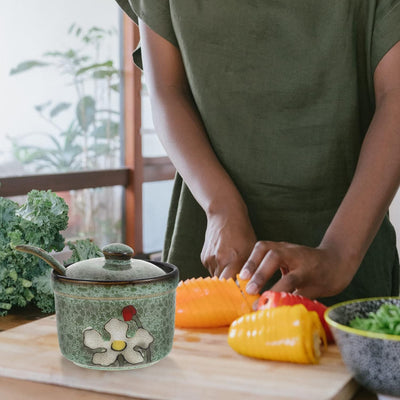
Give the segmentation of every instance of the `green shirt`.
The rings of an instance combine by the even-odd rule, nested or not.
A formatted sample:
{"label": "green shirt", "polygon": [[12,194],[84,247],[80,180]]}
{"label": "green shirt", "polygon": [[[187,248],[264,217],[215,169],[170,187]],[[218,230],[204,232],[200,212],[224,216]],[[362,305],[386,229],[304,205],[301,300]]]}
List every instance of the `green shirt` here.
{"label": "green shirt", "polygon": [[[152,29],[180,49],[193,96],[205,126],[212,148],[243,196],[258,240],[286,241],[311,246],[318,246],[352,180],[362,143],[375,110],[373,76],[375,68],[384,55],[400,38],[400,0],[130,0],[117,0],[121,6],[137,23],[137,15]],[[181,279],[208,274],[200,260],[206,226],[206,216],[181,178],[177,175],[172,198],[164,251],[165,260],[179,266]],[[394,230],[387,216],[351,284],[338,297],[322,299],[327,305],[345,299],[399,294],[399,268]],[[140,65],[140,52],[135,52],[135,60]]]}

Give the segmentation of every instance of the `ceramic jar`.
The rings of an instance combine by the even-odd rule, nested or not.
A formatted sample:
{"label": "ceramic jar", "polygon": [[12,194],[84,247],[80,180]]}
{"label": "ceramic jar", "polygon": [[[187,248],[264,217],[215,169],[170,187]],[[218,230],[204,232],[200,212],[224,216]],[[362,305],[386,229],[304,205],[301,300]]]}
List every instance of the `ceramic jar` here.
{"label": "ceramic jar", "polygon": [[107,370],[119,370],[139,368],[151,365],[165,357],[171,350],[174,336],[175,294],[179,279],[178,268],[168,263],[156,262],[149,262],[132,258],[133,250],[128,246],[121,244],[110,244],[103,249],[104,257],[78,262],[67,268],[65,276],[52,272],[52,286],[54,291],[59,344],[62,354],[69,360],[82,367]]}

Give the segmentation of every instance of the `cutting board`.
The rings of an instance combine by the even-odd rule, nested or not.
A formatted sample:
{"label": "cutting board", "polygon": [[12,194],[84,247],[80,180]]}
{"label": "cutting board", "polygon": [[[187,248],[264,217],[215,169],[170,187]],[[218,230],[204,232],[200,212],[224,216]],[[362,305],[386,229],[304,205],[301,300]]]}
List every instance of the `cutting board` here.
{"label": "cutting board", "polygon": [[240,400],[263,399],[286,400],[350,400],[357,390],[358,386],[344,365],[336,345],[330,345],[323,355],[319,365],[301,365],[252,359],[237,354],[227,344],[227,329],[205,330],[176,330],[173,349],[167,357],[150,367],[127,371],[102,371],[86,369],[76,366],[61,355],[58,346],[55,317],[51,316],[0,333],[0,376],[47,383],[119,395],[131,396],[141,399],[219,399]]}

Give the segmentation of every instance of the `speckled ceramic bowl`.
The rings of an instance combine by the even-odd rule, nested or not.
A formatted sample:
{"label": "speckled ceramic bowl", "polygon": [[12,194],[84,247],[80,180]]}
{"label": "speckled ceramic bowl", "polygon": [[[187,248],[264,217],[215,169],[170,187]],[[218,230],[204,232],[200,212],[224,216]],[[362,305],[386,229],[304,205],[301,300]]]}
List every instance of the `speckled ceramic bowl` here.
{"label": "speckled ceramic bowl", "polygon": [[386,298],[373,298],[350,301],[337,304],[327,309],[325,313],[325,318],[331,329],[345,364],[359,383],[368,389],[379,394],[400,397],[400,336],[376,333],[352,328],[348,326],[349,322],[356,317],[366,318],[369,312],[376,312],[382,304],[389,303],[400,306],[400,297],[388,297]]}
{"label": "speckled ceramic bowl", "polygon": [[67,268],[65,276],[52,272],[52,285],[54,292],[58,335],[61,352],[67,359],[82,367],[107,370],[121,370],[139,368],[149,366],[165,357],[171,351],[174,334],[175,297],[179,276],[177,267],[170,264],[158,262],[147,262],[131,259],[132,251],[129,247],[119,244],[113,244],[106,247],[105,258],[93,259],[76,263]]}

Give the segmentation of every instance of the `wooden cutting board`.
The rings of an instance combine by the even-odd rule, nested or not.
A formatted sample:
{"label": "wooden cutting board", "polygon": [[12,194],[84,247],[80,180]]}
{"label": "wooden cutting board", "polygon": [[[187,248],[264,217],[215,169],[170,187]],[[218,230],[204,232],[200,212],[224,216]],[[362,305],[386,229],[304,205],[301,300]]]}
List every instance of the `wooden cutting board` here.
{"label": "wooden cutting board", "polygon": [[234,352],[227,344],[227,329],[207,330],[176,330],[173,349],[168,356],[156,364],[146,368],[127,371],[115,371],[111,372],[85,369],[76,366],[61,355],[58,346],[55,317],[52,316],[0,333],[0,376],[47,383],[120,395],[131,396],[142,399],[226,399],[233,400],[237,399],[312,400],[350,400],[359,388],[346,369],[336,346],[331,344],[323,355],[319,365],[305,365],[257,360],[244,357]]}

